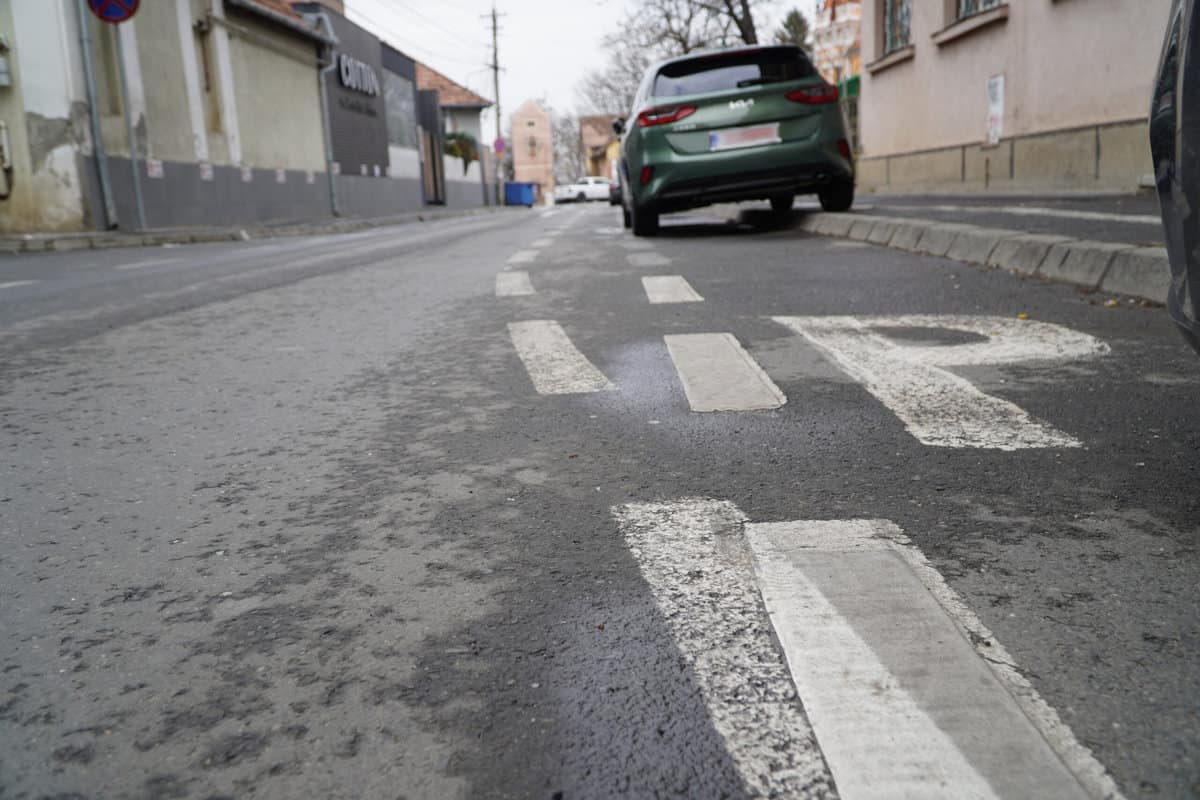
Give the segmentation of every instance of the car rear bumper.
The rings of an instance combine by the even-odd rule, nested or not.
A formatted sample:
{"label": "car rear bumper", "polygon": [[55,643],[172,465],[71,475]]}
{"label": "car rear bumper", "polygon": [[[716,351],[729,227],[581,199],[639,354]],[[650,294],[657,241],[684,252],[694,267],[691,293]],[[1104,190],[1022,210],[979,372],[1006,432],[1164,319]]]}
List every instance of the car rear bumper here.
{"label": "car rear bumper", "polygon": [[751,148],[735,156],[728,152],[684,156],[673,153],[658,164],[652,164],[653,174],[648,183],[635,189],[635,201],[638,205],[655,207],[661,212],[677,211],[715,203],[762,199],[789,193],[799,194],[814,193],[836,182],[854,181],[854,163],[838,152],[836,142],[810,142]]}
{"label": "car rear bumper", "polygon": [[783,194],[800,194],[817,192],[838,180],[853,179],[853,174],[828,165],[812,166],[686,179],[664,182],[652,201],[661,211],[682,210],[716,203],[763,199]]}

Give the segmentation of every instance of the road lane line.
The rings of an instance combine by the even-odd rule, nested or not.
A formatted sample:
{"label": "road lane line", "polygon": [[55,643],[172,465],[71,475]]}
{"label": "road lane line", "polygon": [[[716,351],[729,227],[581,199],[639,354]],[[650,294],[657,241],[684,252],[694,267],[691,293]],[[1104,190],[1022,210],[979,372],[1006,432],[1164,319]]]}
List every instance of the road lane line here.
{"label": "road lane line", "polygon": [[526,271],[498,272],[495,281],[495,293],[497,297],[532,295],[535,291],[530,281],[529,275]]}
{"label": "road lane line", "polygon": [[573,344],[558,322],[551,320],[533,320],[511,323],[508,326],[514,346],[539,394],[572,394],[612,390],[616,388]]}
{"label": "road lane line", "polygon": [[511,264],[524,264],[534,262],[538,257],[539,253],[535,250],[522,250],[516,252],[508,258],[506,263]]}
{"label": "road lane line", "polygon": [[[945,367],[1008,364],[1029,361],[1082,359],[1109,353],[1109,347],[1093,337],[1051,324],[988,316],[901,315],[893,317],[776,317],[772,319],[805,337],[900,418],[909,433],[928,446],[1006,450],[1083,446],[1080,441],[1038,420],[1013,403],[985,393]],[[981,336],[986,341],[955,345],[933,345],[900,343],[877,332],[874,328],[921,330],[938,329]]]}
{"label": "road lane line", "polygon": [[1088,798],[1088,794],[960,628],[899,551],[910,547],[897,525],[882,519],[748,524],[745,528],[763,598],[818,742],[843,799],[904,797],[957,798],[1027,797]]}
{"label": "road lane line", "polygon": [[167,265],[180,262],[184,260],[181,256],[173,258],[167,258],[141,262],[134,262],[116,266],[115,269],[119,271],[124,271],[141,269]]}
{"label": "road lane line", "polygon": [[698,687],[713,725],[721,738],[751,797],[818,797],[832,794],[823,760],[797,698],[785,663],[772,641],[769,623],[761,609],[742,530],[744,516],[732,503],[694,497],[673,503],[635,503],[611,509],[688,670],[683,674]]}
{"label": "road lane line", "polygon": [[17,288],[23,286],[32,285],[37,283],[40,281],[32,280],[18,280],[16,281],[12,281],[0,283],[0,290],[12,288]]}
{"label": "road lane line", "polygon": [[704,300],[682,276],[676,275],[666,276],[646,276],[641,279],[650,304],[659,304],[701,302]]}
{"label": "road lane line", "polygon": [[671,259],[653,252],[634,252],[627,254],[626,258],[629,264],[636,267],[656,267],[670,265]]}
{"label": "road lane line", "polygon": [[701,334],[667,335],[664,339],[692,410],[699,412],[764,410],[778,408],[786,403],[786,397],[731,333],[709,333]]}

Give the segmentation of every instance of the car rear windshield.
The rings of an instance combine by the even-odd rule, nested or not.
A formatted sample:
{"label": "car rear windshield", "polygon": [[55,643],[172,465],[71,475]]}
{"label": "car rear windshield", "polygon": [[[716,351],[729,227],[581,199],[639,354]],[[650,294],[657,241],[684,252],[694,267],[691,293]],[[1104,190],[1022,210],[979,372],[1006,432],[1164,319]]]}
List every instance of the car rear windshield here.
{"label": "car rear windshield", "polygon": [[707,55],[684,61],[674,62],[661,68],[654,80],[653,96],[657,98],[710,93],[769,83],[789,81],[812,77],[817,73],[805,54],[800,49],[785,47],[719,55]]}

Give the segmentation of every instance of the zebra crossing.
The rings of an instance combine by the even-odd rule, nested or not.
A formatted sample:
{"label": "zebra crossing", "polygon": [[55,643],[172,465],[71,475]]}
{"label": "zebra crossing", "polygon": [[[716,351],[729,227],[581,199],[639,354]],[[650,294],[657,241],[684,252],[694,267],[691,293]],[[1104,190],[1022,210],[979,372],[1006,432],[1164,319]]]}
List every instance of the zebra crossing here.
{"label": "zebra crossing", "polygon": [[[1010,451],[1038,448],[1082,448],[1081,440],[1036,417],[1009,400],[987,393],[952,370],[956,367],[993,366],[1031,362],[1076,362],[1103,357],[1111,351],[1108,345],[1089,335],[1053,323],[992,316],[910,314],[887,316],[772,316],[765,319],[798,338],[858,384],[899,419],[909,434],[926,446]],[[692,413],[756,413],[776,411],[787,405],[787,397],[735,331],[701,330],[663,335],[659,341],[675,371],[674,378]],[[572,340],[567,328],[557,320],[543,319],[509,324],[513,344],[537,393],[556,395],[621,390]],[[629,280],[639,280],[647,303],[652,307],[707,302],[683,274],[630,275]],[[536,295],[536,284],[528,271],[511,269],[513,265],[536,265],[545,248],[516,250],[496,276],[495,295],[502,298]],[[657,268],[671,264],[671,259],[654,251],[649,243],[629,239],[625,261],[633,268]],[[931,331],[955,334],[966,343],[949,344],[924,341],[920,334]],[[540,237],[534,244],[550,242],[549,234]]]}
{"label": "zebra crossing", "polygon": [[[1029,684],[1003,646],[967,607],[894,522],[879,519],[805,520],[754,523],[733,503],[706,496],[619,505],[610,510],[701,690],[710,715],[747,787],[758,797],[801,797],[826,765],[844,800],[902,797],[941,798],[1119,798],[1121,794],[1104,768]],[[753,692],[744,691],[750,675]]]}

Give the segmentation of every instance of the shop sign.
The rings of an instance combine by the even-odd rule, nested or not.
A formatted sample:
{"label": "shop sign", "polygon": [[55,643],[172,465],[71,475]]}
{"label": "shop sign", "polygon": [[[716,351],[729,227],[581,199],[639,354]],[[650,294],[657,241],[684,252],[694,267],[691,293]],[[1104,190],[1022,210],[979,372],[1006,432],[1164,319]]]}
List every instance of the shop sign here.
{"label": "shop sign", "polygon": [[346,54],[339,54],[339,76],[341,85],[346,88],[373,97],[381,94],[381,84],[377,72],[369,65]]}

